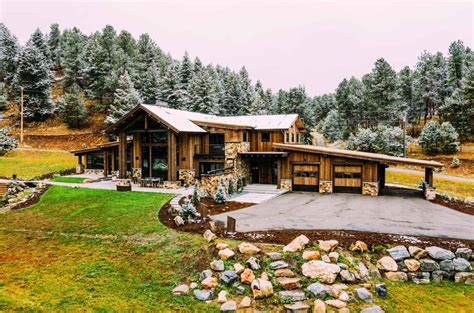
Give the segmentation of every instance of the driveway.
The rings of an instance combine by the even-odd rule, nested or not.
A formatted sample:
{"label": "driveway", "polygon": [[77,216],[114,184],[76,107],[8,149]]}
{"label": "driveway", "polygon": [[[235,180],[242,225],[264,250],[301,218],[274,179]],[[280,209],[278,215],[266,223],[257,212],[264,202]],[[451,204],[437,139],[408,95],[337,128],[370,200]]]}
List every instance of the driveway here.
{"label": "driveway", "polygon": [[211,217],[215,220],[225,222],[228,214],[236,219],[236,229],[240,232],[293,229],[322,229],[363,231],[405,235],[430,236],[474,240],[474,217],[416,197],[387,196],[371,197],[353,194],[340,194],[322,195],[315,193],[291,192],[280,196],[263,203],[243,209]]}

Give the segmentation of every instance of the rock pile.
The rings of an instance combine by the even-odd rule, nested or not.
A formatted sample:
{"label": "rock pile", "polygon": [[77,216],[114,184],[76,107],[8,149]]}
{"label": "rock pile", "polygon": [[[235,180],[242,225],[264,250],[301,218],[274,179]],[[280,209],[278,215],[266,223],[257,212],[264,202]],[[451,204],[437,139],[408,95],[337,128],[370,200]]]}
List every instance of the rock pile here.
{"label": "rock pile", "polygon": [[23,182],[14,180],[9,182],[7,191],[0,199],[0,213],[7,212],[16,207],[31,200],[46,187],[42,184],[38,184],[34,187],[29,186]]}

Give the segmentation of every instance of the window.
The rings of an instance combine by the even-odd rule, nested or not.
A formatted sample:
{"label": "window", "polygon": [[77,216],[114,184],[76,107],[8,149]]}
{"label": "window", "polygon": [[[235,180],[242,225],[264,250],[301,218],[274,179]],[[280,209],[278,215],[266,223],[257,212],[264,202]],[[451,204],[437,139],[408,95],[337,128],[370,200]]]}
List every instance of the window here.
{"label": "window", "polygon": [[289,142],[289,133],[286,133],[286,142]]}
{"label": "window", "polygon": [[247,142],[248,140],[247,136],[247,132],[243,132],[243,142]]}
{"label": "window", "polygon": [[224,169],[224,163],[222,162],[201,162],[200,165],[200,174],[207,174],[212,171],[216,171],[219,170]]}
{"label": "window", "polygon": [[270,133],[266,132],[262,132],[261,135],[261,142],[270,142]]}
{"label": "window", "polygon": [[361,173],[348,173],[336,172],[335,174],[335,178],[350,179],[360,179],[361,177]]}
{"label": "window", "polygon": [[104,159],[103,155],[99,154],[88,154],[87,157],[87,169],[104,169]]}
{"label": "window", "polygon": [[293,173],[294,177],[315,177],[317,178],[319,176],[317,171],[294,171]]}
{"label": "window", "polygon": [[299,143],[300,141],[300,135],[298,134],[296,134],[296,142]]}
{"label": "window", "polygon": [[291,138],[292,142],[295,142],[295,135],[293,132],[291,136],[292,140]]}

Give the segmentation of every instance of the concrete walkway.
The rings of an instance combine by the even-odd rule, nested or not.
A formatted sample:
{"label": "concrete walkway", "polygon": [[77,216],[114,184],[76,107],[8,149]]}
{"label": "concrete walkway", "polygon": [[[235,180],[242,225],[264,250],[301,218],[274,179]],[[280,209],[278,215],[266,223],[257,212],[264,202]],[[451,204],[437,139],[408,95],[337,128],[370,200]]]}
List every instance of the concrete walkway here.
{"label": "concrete walkway", "polygon": [[238,194],[237,193],[228,199],[232,201],[247,203],[254,203],[258,204],[263,202],[268,201],[283,194],[288,191],[281,189],[277,189],[277,185],[261,184],[252,184],[245,186],[242,193]]}
{"label": "concrete walkway", "polygon": [[251,207],[214,216],[211,218],[225,223],[228,215],[237,219],[236,227],[239,232],[293,229],[323,229],[364,231],[394,234],[440,237],[474,240],[474,217],[427,201],[421,198],[393,196],[387,196],[371,197],[354,194],[340,194],[322,195],[315,193],[292,192]]}
{"label": "concrete walkway", "polygon": [[[474,183],[474,178],[447,175],[445,174],[435,173],[433,174],[435,178],[441,178],[450,180]],[[422,171],[408,169],[400,168],[390,168],[390,167],[385,170],[387,171],[403,173],[407,173],[425,177],[423,176],[426,174]]]}

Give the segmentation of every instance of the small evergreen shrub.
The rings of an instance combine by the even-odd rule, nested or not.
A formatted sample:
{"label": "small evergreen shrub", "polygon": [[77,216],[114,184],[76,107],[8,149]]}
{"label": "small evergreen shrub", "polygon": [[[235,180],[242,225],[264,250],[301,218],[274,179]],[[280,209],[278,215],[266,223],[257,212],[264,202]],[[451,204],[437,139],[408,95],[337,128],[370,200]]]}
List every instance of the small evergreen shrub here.
{"label": "small evergreen shrub", "polygon": [[217,204],[221,204],[225,203],[226,199],[226,197],[224,181],[222,178],[218,187],[215,195],[214,200]]}
{"label": "small evergreen shrub", "polygon": [[182,207],[181,216],[183,219],[189,223],[192,223],[195,218],[197,217],[198,213],[194,205],[190,202],[188,198],[185,198],[184,203]]}
{"label": "small evergreen shrub", "polygon": [[461,164],[461,162],[459,158],[455,157],[452,160],[451,166],[452,168],[456,168],[460,166]]}
{"label": "small evergreen shrub", "polygon": [[242,193],[243,191],[243,179],[241,175],[239,175],[237,181],[237,191],[238,193]]}
{"label": "small evergreen shrub", "polygon": [[18,146],[18,142],[14,137],[10,135],[10,129],[7,127],[2,127],[4,128],[0,128],[0,156],[2,156],[14,149]]}
{"label": "small evergreen shrub", "polygon": [[425,125],[419,137],[419,143],[425,152],[430,154],[445,153],[453,153],[459,150],[459,138],[458,134],[454,128],[449,122],[444,122],[441,126],[438,122],[432,121]]}
{"label": "small evergreen shrub", "polygon": [[199,184],[196,180],[196,184],[195,182],[194,187],[192,198],[192,201],[195,205],[200,202],[201,198],[199,191]]}
{"label": "small evergreen shrub", "polygon": [[235,190],[234,189],[234,179],[232,175],[229,179],[228,186],[228,194],[230,195],[234,194]]}

